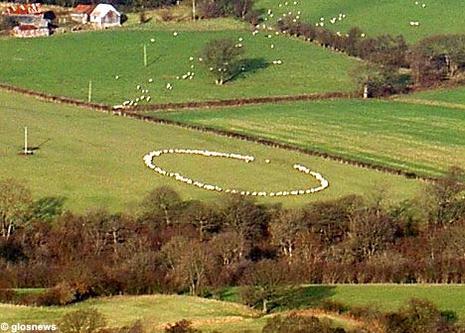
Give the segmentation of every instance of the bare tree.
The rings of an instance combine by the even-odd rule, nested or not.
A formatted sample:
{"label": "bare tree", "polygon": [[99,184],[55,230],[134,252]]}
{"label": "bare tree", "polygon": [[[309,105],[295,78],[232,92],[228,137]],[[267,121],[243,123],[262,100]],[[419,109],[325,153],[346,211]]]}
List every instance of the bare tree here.
{"label": "bare tree", "polygon": [[32,202],[32,196],[30,191],[24,185],[13,179],[8,179],[0,182],[0,218],[1,234],[4,239],[8,240],[15,228],[27,222],[31,214]]}

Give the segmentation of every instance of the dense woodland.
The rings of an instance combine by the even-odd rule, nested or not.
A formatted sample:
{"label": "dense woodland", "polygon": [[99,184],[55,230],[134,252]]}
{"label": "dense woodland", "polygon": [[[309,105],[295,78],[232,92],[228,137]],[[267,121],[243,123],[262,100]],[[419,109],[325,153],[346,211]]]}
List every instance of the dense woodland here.
{"label": "dense woodland", "polygon": [[[206,296],[225,286],[242,286],[242,295],[245,303],[268,310],[268,305],[279,286],[306,283],[359,283],[382,282],[405,283],[465,283],[465,173],[459,169],[452,169],[447,176],[426,186],[426,190],[415,199],[391,205],[385,202],[382,191],[368,199],[351,196],[332,201],[311,203],[301,208],[284,208],[279,205],[264,205],[239,196],[227,196],[220,202],[183,201],[177,193],[165,187],[155,189],[143,199],[138,214],[110,213],[99,209],[81,215],[62,211],[64,198],[55,197],[33,200],[29,190],[15,180],[3,180],[0,185],[0,281],[3,288],[45,287],[51,288],[47,295],[19,301],[25,303],[64,304],[99,295],[163,293],[187,293]],[[4,291],[2,295],[4,301],[14,301],[16,296]]]}

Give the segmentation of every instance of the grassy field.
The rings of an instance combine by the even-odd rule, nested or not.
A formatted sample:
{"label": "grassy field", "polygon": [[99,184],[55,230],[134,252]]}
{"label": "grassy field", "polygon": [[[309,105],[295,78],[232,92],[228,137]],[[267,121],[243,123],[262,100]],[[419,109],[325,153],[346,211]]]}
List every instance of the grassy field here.
{"label": "grassy field", "polygon": [[461,285],[337,285],[334,290],[330,299],[350,305],[361,306],[365,306],[372,305],[384,311],[393,311],[398,309],[404,305],[409,299],[414,298],[426,299],[434,303],[442,310],[451,310],[456,312],[461,321],[465,321],[465,286]]}
{"label": "grassy field", "polygon": [[465,112],[448,108],[377,100],[373,101],[353,100],[336,100],[332,101],[304,102],[288,104],[265,105],[204,111],[188,111],[152,113],[153,116],[256,135],[304,147],[332,153],[351,158],[414,171],[426,174],[437,175],[453,165],[465,165]]}
{"label": "grassy field", "polygon": [[[179,31],[176,38],[171,31],[124,30],[59,35],[48,38],[38,38],[29,40],[7,39],[0,40],[0,82],[6,83],[48,93],[87,100],[90,79],[93,86],[92,101],[113,104],[120,104],[127,100],[149,95],[152,102],[172,102],[296,94],[331,91],[353,91],[354,85],[348,72],[357,61],[301,41],[273,35],[271,39],[264,34],[253,35],[246,30],[204,31]],[[217,38],[233,38],[243,45],[248,63],[245,71],[234,80],[223,86],[216,86],[208,69],[198,59],[205,44],[209,41]],[[148,66],[143,66],[143,44],[147,44]],[[195,72],[193,80],[182,80],[182,76],[188,72]],[[149,90],[149,93],[142,94],[137,85]],[[282,60],[282,65],[272,65],[273,60]],[[173,85],[172,91],[165,88],[168,82]]]}
{"label": "grassy field", "polygon": [[465,87],[458,87],[456,88],[445,88],[433,90],[429,90],[415,93],[410,95],[400,96],[399,95],[398,100],[403,101],[410,102],[418,104],[431,105],[438,105],[458,109],[465,110]]}
{"label": "grassy field", "polygon": [[124,296],[94,299],[73,305],[62,307],[31,307],[0,304],[0,322],[15,323],[56,323],[67,313],[82,309],[94,308],[98,310],[106,317],[108,326],[113,327],[119,327],[133,323],[137,320],[141,320],[145,326],[161,332],[164,325],[184,319],[190,320],[195,326],[206,330],[221,329],[222,332],[233,333],[243,332],[244,328],[259,332],[260,327],[264,324],[264,320],[256,319],[258,313],[250,308],[238,304],[185,296],[172,296],[156,295],[154,296]]}
{"label": "grassy field", "polygon": [[[139,201],[149,190],[162,185],[169,185],[182,194],[185,199],[220,199],[225,195],[207,191],[177,182],[170,178],[160,176],[146,168],[142,160],[143,155],[152,150],[167,148],[195,148],[254,155],[258,160],[248,164],[233,160],[213,159],[206,164],[204,157],[165,155],[157,160],[160,165],[169,170],[182,172],[187,176],[215,184],[245,189],[284,190],[292,186],[308,186],[315,181],[292,169],[293,163],[302,163],[323,174],[330,181],[330,189],[315,195],[283,198],[264,198],[265,202],[282,202],[287,205],[299,205],[314,200],[330,199],[353,193],[366,194],[381,186],[387,186],[391,198],[402,199],[411,195],[421,187],[418,183],[404,178],[353,167],[322,159],[195,131],[175,127],[152,124],[130,119],[117,117],[90,111],[41,102],[24,96],[0,93],[0,115],[1,121],[0,142],[0,178],[14,177],[24,181],[36,195],[62,195],[68,198],[67,207],[76,210],[97,207],[105,207],[112,210],[135,209]],[[40,146],[35,156],[26,158],[17,154],[21,148],[23,137],[23,126],[28,126],[30,146]],[[265,164],[265,159],[271,159],[271,164]]]}
{"label": "grassy field", "polygon": [[[15,323],[49,323],[59,321],[64,314],[80,309],[96,308],[105,315],[108,321],[108,325],[113,327],[127,325],[137,320],[141,320],[148,327],[160,330],[164,325],[184,319],[191,320],[195,326],[208,331],[216,329],[226,333],[238,333],[247,330],[258,333],[268,317],[260,317],[258,312],[247,307],[231,302],[218,301],[186,296],[169,296],[155,295],[153,296],[122,296],[92,299],[78,304],[62,307],[31,307],[0,304],[0,322]],[[465,286],[455,285],[338,285],[332,286],[318,285],[304,286],[299,294],[293,295],[291,306],[297,308],[317,307],[325,300],[331,300],[354,306],[370,306],[383,311],[396,311],[412,298],[418,298],[430,300],[442,310],[450,310],[456,312],[460,320],[465,320],[465,305],[463,301],[465,294]],[[237,299],[237,288],[231,288],[233,298]],[[287,307],[280,310],[288,311]],[[342,320],[340,324],[345,325]]]}
{"label": "grassy field", "polygon": [[[340,284],[336,285],[308,285],[295,289],[291,292],[287,291],[282,293],[280,297],[273,303],[275,312],[321,306],[322,302],[330,300],[351,306],[369,306],[377,309],[381,311],[395,311],[406,305],[409,300],[413,298],[425,299],[430,301],[437,305],[441,310],[450,310],[456,312],[461,321],[465,321],[465,286],[456,284],[450,285],[415,284],[416,285],[400,284],[362,284],[358,285],[354,284]],[[235,287],[226,289],[219,297],[223,300],[233,302],[240,302],[239,289]]]}
{"label": "grassy field", "polygon": [[[295,6],[293,0],[260,0],[258,6],[266,11],[271,8],[275,15],[270,21],[277,19],[284,13],[292,12],[296,14],[301,10],[301,19],[306,22],[314,23],[319,22],[321,17],[325,18],[325,26],[335,31],[347,32],[351,27],[360,27],[369,37],[387,33],[396,35],[401,34],[405,36],[409,42],[413,42],[427,36],[448,33],[462,33],[465,29],[465,21],[461,18],[465,8],[465,3],[460,0],[437,1],[419,0],[417,6],[414,0],[318,0],[314,1],[298,0]],[[346,18],[333,24],[329,20],[340,15],[345,14]],[[413,27],[409,25],[410,21],[418,21],[421,25]],[[425,4],[425,9],[421,6]]]}

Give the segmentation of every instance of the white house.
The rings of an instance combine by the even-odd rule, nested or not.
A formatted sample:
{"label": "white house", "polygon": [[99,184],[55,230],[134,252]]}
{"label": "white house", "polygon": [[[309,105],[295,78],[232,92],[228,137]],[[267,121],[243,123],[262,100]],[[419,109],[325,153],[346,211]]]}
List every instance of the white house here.
{"label": "white house", "polygon": [[90,23],[100,28],[104,28],[117,26],[121,26],[121,15],[112,5],[108,4],[98,4],[95,8],[90,15]]}

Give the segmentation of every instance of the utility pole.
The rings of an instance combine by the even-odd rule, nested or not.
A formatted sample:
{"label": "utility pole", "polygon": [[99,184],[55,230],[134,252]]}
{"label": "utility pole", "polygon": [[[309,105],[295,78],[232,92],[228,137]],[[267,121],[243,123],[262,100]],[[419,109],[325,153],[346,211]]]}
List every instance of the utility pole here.
{"label": "utility pole", "polygon": [[196,0],[192,0],[192,9],[193,21],[197,20],[196,19]]}
{"label": "utility pole", "polygon": [[28,129],[26,126],[24,129],[24,155],[28,155],[29,151],[28,153]]}
{"label": "utility pole", "polygon": [[143,53],[144,67],[147,67],[147,48],[145,43],[143,46]]}
{"label": "utility pole", "polygon": [[90,103],[92,100],[92,82],[90,79],[88,89],[88,102]]}

